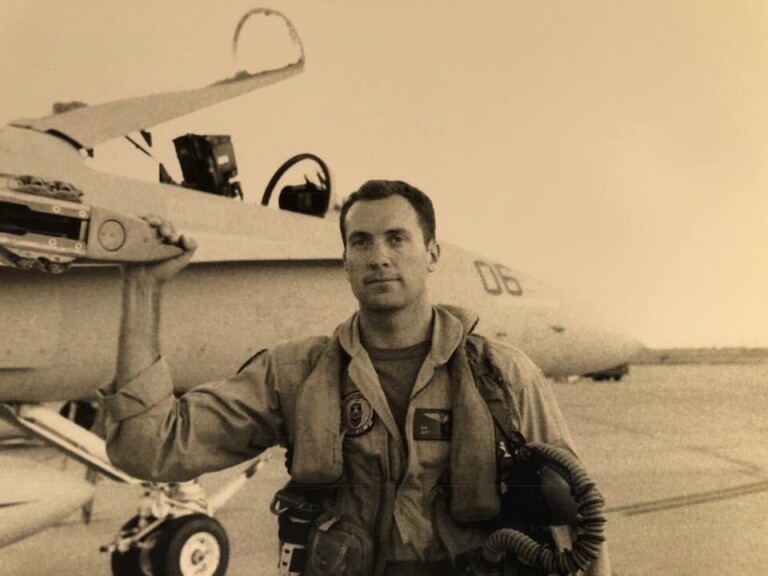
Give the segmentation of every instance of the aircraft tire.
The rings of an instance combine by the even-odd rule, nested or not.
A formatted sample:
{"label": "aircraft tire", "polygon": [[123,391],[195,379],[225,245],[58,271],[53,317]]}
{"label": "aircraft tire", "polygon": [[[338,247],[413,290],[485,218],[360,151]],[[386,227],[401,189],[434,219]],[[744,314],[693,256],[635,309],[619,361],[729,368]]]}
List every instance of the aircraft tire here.
{"label": "aircraft tire", "polygon": [[111,554],[111,568],[113,576],[141,576],[144,572],[141,570],[139,557],[140,551],[136,548],[130,548],[127,552],[123,553],[116,551]]}
{"label": "aircraft tire", "polygon": [[156,543],[150,553],[153,575],[182,576],[224,576],[228,565],[229,555],[229,543],[225,530],[217,520],[204,514],[192,514],[170,520],[162,527]]}

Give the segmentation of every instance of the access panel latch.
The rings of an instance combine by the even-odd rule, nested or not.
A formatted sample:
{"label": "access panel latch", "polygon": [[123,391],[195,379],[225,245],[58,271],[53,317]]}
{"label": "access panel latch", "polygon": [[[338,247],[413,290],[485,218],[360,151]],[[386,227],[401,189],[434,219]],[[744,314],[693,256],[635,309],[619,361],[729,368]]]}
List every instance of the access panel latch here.
{"label": "access panel latch", "polygon": [[81,200],[82,192],[68,183],[40,179],[32,176],[16,176],[0,174],[0,262],[19,269],[59,273],[65,271],[75,260],[108,263],[161,261],[182,253],[179,247],[162,243],[155,230],[144,220],[99,207],[86,205]]}

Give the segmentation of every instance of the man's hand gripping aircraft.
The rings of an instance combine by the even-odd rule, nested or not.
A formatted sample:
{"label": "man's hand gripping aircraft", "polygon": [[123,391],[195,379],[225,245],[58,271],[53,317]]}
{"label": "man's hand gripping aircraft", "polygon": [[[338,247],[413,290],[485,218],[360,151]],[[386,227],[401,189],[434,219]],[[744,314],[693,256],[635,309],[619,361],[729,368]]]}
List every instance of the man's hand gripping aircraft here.
{"label": "man's hand gripping aircraft", "polygon": [[[252,17],[280,19],[295,50],[295,58],[277,68],[238,75],[200,89],[153,95],[92,106],[63,106],[64,111],[41,119],[14,121],[0,129],[0,304],[3,314],[0,360],[0,436],[31,434],[80,461],[93,470],[119,482],[139,482],[108,463],[101,438],[47,407],[56,402],[92,400],[114,375],[121,296],[120,262],[160,260],[173,254],[175,248],[158,244],[141,216],[153,213],[173,221],[178,229],[196,239],[200,246],[190,267],[167,288],[162,327],[166,353],[180,390],[231,373],[255,352],[278,341],[308,334],[327,333],[355,309],[343,272],[337,213],[331,206],[331,178],[325,162],[310,153],[297,154],[276,171],[258,205],[242,202],[233,150],[227,137],[186,135],[174,141],[185,179],[181,185],[161,176],[162,183],[152,183],[96,172],[83,161],[96,145],[140,131],[150,141],[147,128],[300,74],[304,67],[303,46],[290,21],[275,11],[259,9],[248,12],[238,24],[234,44],[245,20]],[[450,245],[443,245],[440,269],[432,285],[434,301],[471,307],[483,318],[477,331],[523,349],[551,377],[597,373],[623,366],[637,348],[636,342],[591,322],[588,315],[568,306],[554,291],[517,270]],[[242,484],[243,479],[205,502],[196,486],[148,486],[144,504],[109,547],[114,574],[159,573],[162,563],[183,563],[207,555],[212,574],[223,573],[226,563],[226,534],[211,516]],[[47,528],[91,501],[94,485],[39,463],[25,451],[3,448],[0,455],[0,547]],[[276,208],[268,206],[273,191],[287,170],[300,161],[316,162],[320,181],[282,187]],[[194,532],[181,520],[193,517],[196,529],[211,534],[206,551],[175,546],[190,558],[169,558],[169,542]]]}

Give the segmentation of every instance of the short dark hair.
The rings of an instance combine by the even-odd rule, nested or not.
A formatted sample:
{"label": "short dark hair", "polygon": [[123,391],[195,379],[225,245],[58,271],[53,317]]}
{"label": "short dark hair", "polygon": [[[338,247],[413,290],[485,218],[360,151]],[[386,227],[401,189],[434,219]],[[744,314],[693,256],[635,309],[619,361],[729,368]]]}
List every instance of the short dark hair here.
{"label": "short dark hair", "polygon": [[369,201],[383,199],[394,196],[401,196],[409,202],[416,212],[426,245],[431,241],[435,240],[436,228],[436,222],[433,204],[427,195],[413,186],[403,181],[395,180],[368,180],[359,189],[348,196],[341,207],[340,220],[340,228],[343,244],[346,249],[346,216],[352,205],[359,201]]}

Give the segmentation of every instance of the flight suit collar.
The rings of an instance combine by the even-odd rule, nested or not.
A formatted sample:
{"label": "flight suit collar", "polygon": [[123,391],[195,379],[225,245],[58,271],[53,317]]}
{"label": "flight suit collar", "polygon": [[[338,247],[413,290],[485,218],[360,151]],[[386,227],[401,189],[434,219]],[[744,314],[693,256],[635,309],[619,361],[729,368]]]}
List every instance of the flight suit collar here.
{"label": "flight suit collar", "polygon": [[[457,348],[478,323],[478,317],[476,313],[460,307],[449,305],[434,305],[433,310],[432,346],[430,355],[437,366],[446,363]],[[355,314],[339,326],[336,334],[342,347],[350,358],[354,358],[365,351],[360,338],[359,313]]]}

